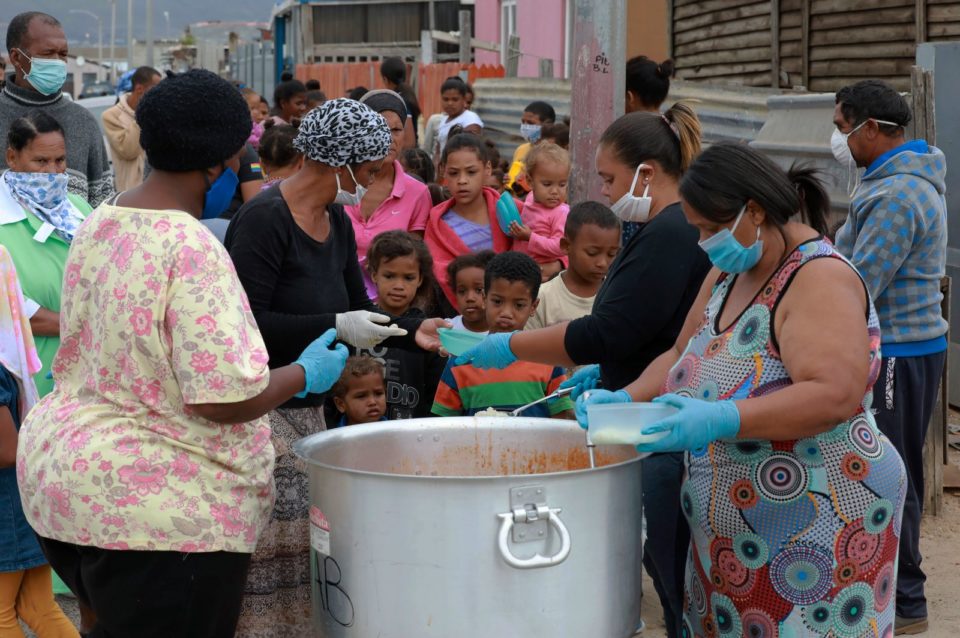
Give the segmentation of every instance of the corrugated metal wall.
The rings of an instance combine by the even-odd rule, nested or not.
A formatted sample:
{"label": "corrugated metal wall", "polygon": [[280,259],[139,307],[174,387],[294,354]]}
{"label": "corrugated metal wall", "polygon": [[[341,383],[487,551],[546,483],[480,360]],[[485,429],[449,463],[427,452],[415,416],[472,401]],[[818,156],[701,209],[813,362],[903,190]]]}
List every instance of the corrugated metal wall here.
{"label": "corrugated metal wall", "polygon": [[677,78],[687,80],[707,80],[751,86],[771,86],[771,0],[675,0],[673,11],[673,51],[677,66]]}
{"label": "corrugated metal wall", "polygon": [[916,45],[923,41],[960,40],[960,0],[672,0],[672,52],[677,64],[677,78],[715,83],[786,88],[802,87],[810,91],[835,91],[845,85],[867,78],[883,79],[902,91],[910,88],[910,68],[915,64]]}

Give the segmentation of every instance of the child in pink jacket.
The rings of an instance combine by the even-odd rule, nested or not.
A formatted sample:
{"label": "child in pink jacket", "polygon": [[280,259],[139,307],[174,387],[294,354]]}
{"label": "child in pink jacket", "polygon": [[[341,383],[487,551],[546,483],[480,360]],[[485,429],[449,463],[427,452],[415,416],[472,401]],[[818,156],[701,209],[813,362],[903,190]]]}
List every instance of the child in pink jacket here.
{"label": "child in pink jacket", "polygon": [[525,172],[532,189],[525,201],[520,214],[522,223],[513,222],[510,227],[511,233],[515,239],[514,250],[529,254],[540,266],[545,282],[562,270],[566,263],[566,256],[559,246],[570,206],[566,203],[567,183],[571,167],[569,152],[555,144],[543,142],[534,146],[529,152],[525,161]]}

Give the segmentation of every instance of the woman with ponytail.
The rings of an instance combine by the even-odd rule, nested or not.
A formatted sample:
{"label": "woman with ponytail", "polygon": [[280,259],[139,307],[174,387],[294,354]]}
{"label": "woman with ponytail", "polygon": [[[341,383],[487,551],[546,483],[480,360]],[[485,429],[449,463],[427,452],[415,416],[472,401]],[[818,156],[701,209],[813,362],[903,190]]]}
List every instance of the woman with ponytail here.
{"label": "woman with ponytail", "polygon": [[649,365],[639,379],[620,391],[600,390],[579,401],[578,414],[589,404],[653,400],[677,408],[677,413],[643,429],[642,434],[662,433],[659,440],[637,446],[640,453],[689,452],[680,503],[693,531],[686,576],[686,602],[680,635],[893,635],[895,578],[906,477],[900,456],[887,438],[879,432],[870,409],[873,385],[880,368],[878,317],[860,275],[823,236],[830,201],[812,170],[794,168],[786,172],[762,154],[742,145],[727,143],[711,147],[690,167],[680,185],[683,210],[714,267],[706,279],[674,346]]}
{"label": "woman with ponytail", "polygon": [[655,62],[644,56],[637,56],[627,61],[625,96],[626,101],[625,112],[646,111],[658,113],[669,92],[670,80],[674,74],[675,68],[673,60],[669,59],[659,63]]}
{"label": "woman with ponytail", "polygon": [[[640,230],[625,243],[597,293],[591,315],[538,330],[493,335],[463,357],[478,367],[504,367],[517,359],[567,367],[596,363],[581,370],[565,384],[577,386],[572,398],[602,382],[603,387],[617,389],[637,378],[654,360],[673,345],[710,265],[697,243],[698,231],[687,223],[680,205],[679,182],[700,150],[700,124],[693,110],[679,102],[662,114],[635,112],[619,118],[602,135],[596,157],[596,168],[603,181],[603,191],[620,220],[637,222]],[[643,464],[644,511],[648,522],[644,561],[660,597],[669,636],[677,636],[682,608],[683,571],[689,534],[679,503],[684,458],[681,452],[650,456]]]}

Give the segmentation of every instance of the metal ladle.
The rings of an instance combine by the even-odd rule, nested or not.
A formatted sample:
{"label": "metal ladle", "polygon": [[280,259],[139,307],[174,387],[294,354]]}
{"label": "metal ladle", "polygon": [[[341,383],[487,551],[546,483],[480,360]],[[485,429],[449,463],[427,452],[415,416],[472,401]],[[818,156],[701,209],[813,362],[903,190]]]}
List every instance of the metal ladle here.
{"label": "metal ladle", "polygon": [[[508,415],[514,417],[520,415],[520,413],[534,406],[553,399],[565,396],[573,392],[574,387],[569,387],[560,389],[540,399],[519,407],[508,413]],[[595,468],[595,447],[590,438],[589,431],[585,429],[586,445],[591,469]],[[588,396],[589,392],[583,395]]]}

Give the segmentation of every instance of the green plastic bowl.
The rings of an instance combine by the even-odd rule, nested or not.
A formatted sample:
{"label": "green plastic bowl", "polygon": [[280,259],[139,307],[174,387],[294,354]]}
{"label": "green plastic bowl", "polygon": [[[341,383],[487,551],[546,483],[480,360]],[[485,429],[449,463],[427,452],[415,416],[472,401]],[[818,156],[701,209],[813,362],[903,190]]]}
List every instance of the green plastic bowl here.
{"label": "green plastic bowl", "polygon": [[468,350],[477,345],[485,339],[487,335],[470,331],[444,328],[440,328],[438,331],[441,343],[446,350],[452,355],[459,356],[463,354]]}

